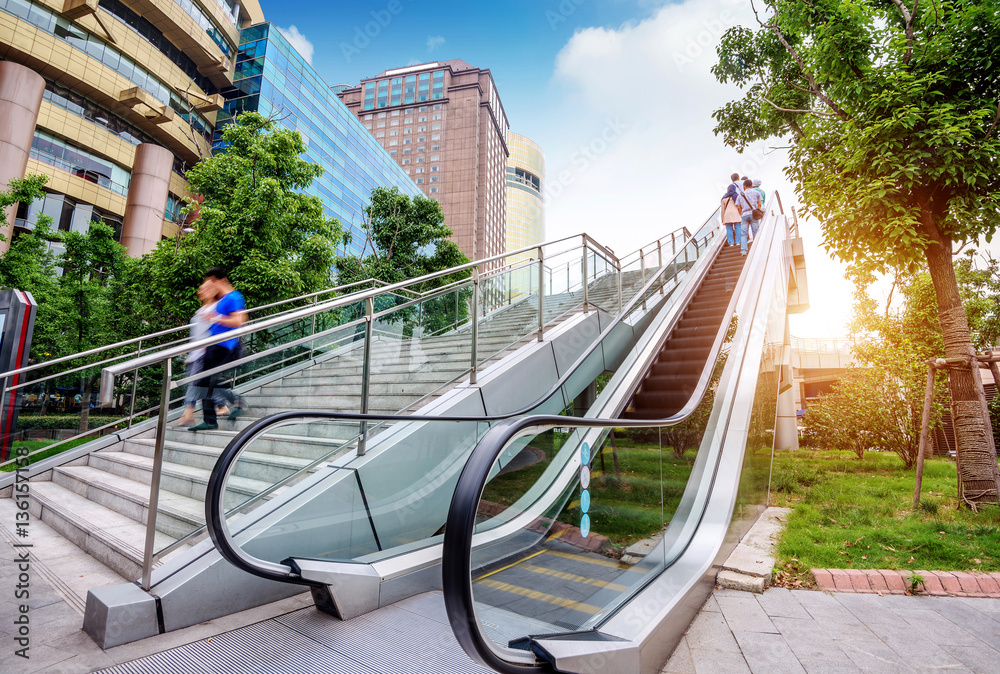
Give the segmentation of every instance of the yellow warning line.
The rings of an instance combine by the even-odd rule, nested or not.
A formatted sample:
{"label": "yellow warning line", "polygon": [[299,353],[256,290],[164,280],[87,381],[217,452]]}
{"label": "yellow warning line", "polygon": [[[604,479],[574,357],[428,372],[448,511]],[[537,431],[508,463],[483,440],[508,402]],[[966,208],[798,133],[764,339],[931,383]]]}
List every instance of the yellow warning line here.
{"label": "yellow warning line", "polygon": [[602,610],[598,607],[584,603],[513,585],[493,580],[481,580],[476,583],[492,588],[527,598],[552,604],[558,606],[575,610],[593,615]]}
{"label": "yellow warning line", "polygon": [[628,587],[616,583],[589,578],[565,572],[529,564],[525,564],[521,568],[530,571],[557,578],[595,587],[608,589],[620,592],[625,591]]}
{"label": "yellow warning line", "polygon": [[610,560],[601,559],[552,550],[546,550],[546,554],[573,560],[619,569],[629,569],[629,566]]}
{"label": "yellow warning line", "polygon": [[504,566],[493,571],[485,574],[473,580],[473,582],[478,582],[502,571],[509,569],[546,552],[544,549],[543,549],[508,565]]}
{"label": "yellow warning line", "polygon": [[[473,579],[473,583],[483,579],[505,570],[509,569],[548,551],[542,549],[517,561],[485,574],[477,578]],[[548,538],[547,540],[550,541],[558,538],[565,533],[566,530],[561,530]]]}

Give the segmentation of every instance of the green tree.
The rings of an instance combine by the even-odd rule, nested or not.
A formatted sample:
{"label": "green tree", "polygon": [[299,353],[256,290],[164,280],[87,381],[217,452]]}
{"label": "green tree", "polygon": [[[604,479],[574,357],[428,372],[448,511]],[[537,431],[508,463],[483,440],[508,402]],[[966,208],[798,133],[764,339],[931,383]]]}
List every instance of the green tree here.
{"label": "green tree", "polygon": [[[372,190],[370,205],[364,210],[365,239],[360,256],[340,256],[336,262],[338,283],[343,284],[374,278],[392,284],[448,269],[469,262],[456,243],[449,238],[453,232],[444,225],[444,215],[439,203],[423,196],[411,197],[402,193],[395,187],[378,187]],[[452,293],[422,302],[419,322],[427,332],[436,332],[468,318],[468,291],[459,291],[459,298]],[[470,277],[469,271],[450,274],[415,286],[412,290],[424,292]],[[406,297],[381,296],[376,309],[389,309],[397,303],[408,301]],[[393,315],[406,321],[405,333],[412,330],[415,311],[411,309]]]}
{"label": "green tree", "polygon": [[198,306],[195,292],[206,269],[220,264],[229,270],[232,283],[243,293],[249,306],[261,305],[329,288],[336,251],[343,237],[339,221],[326,215],[321,199],[303,192],[323,173],[323,168],[301,157],[307,148],[300,134],[254,112],[243,112],[223,130],[222,138],[225,150],[196,164],[186,174],[196,199],[185,208],[185,213],[198,212],[193,232],[179,240],[164,240],[129,273],[134,294],[123,291],[124,299],[142,319],[141,332],[185,324]]}
{"label": "green tree", "polygon": [[790,138],[788,176],[793,180],[810,213],[822,223],[827,248],[848,262],[862,262],[880,270],[926,264],[935,290],[945,358],[965,360],[970,366],[952,369],[949,385],[955,410],[961,478],[967,498],[974,503],[1000,498],[1000,475],[968,323],[952,265],[953,244],[992,236],[1000,222],[1000,134],[997,129],[1000,94],[996,49],[1000,41],[1000,0],[945,0],[908,5],[902,0],[817,0],[810,2],[764,0],[757,28],[734,27],[723,36],[713,70],[718,80],[745,88],[741,97],[715,112],[716,130],[729,145],[742,149],[752,142],[777,136]]}

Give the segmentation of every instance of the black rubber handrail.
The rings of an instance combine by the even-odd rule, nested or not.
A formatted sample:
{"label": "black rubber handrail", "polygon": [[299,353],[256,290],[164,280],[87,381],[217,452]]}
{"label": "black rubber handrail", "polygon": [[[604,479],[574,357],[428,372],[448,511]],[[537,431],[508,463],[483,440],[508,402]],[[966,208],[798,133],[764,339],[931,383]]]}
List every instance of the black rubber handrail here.
{"label": "black rubber handrail", "polygon": [[290,566],[287,571],[276,567],[288,567],[288,565],[261,566],[242,554],[240,549],[233,545],[228,535],[224,509],[222,505],[228,473],[246,447],[258,435],[274,425],[292,420],[387,421],[436,421],[440,422],[501,421],[526,414],[558,392],[578,367],[586,361],[603,341],[640,302],[645,295],[661,281],[661,277],[693,241],[698,249],[712,237],[710,233],[699,240],[688,239],[677,254],[657,271],[590,346],[549,390],[533,402],[518,410],[506,414],[489,417],[447,417],[437,416],[357,414],[317,410],[283,412],[258,420],[239,433],[222,452],[209,478],[206,495],[206,525],[210,536],[218,551],[233,565],[247,572],[267,579],[313,586],[318,584],[299,577]]}
{"label": "black rubber handrail", "polygon": [[[291,420],[306,421],[332,420],[365,422],[372,421],[490,422],[501,422],[526,415],[557,393],[612,332],[643,300],[648,292],[656,287],[667,270],[674,268],[674,263],[692,242],[698,251],[714,236],[715,230],[699,239],[690,238],[684,242],[679,251],[652,276],[586,350],[549,390],[521,409],[500,415],[475,417],[348,413],[311,410],[282,412],[258,420],[239,433],[223,450],[209,478],[206,493],[206,524],[210,537],[222,556],[235,566],[249,573],[271,580],[317,587],[321,584],[302,578],[287,564],[260,565],[232,544],[222,504],[225,493],[225,483],[230,470],[244,450],[256,436],[271,426]],[[650,423],[642,420],[616,420],[616,426],[642,426]],[[697,231],[704,229],[716,215],[716,210]],[[692,412],[696,405],[689,410],[687,405],[679,414]],[[707,386],[707,378],[703,375],[705,382],[702,393]]]}
{"label": "black rubber handrail", "polygon": [[[444,601],[453,632],[467,654],[496,671],[506,674],[518,674],[529,671],[554,671],[548,662],[540,660],[532,664],[514,663],[499,657],[484,634],[477,616],[472,581],[472,551],[478,506],[496,460],[515,438],[529,429],[536,434],[557,427],[582,428],[631,427],[659,427],[676,425],[686,420],[695,410],[707,391],[707,381],[721,353],[721,347],[730,323],[724,318],[719,328],[714,345],[707,358],[700,381],[685,407],[670,417],[658,420],[638,420],[611,418],[589,418],[554,415],[536,415],[507,420],[489,429],[474,448],[459,477],[448,513],[442,553],[442,574]],[[748,277],[749,265],[745,265],[725,316],[731,316]]]}

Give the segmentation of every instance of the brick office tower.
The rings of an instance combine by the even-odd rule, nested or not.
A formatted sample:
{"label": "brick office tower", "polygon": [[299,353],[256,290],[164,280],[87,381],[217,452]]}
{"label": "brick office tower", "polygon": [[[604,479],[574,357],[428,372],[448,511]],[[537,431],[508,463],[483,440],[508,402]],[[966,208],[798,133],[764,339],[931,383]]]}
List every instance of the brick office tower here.
{"label": "brick office tower", "polygon": [[509,125],[490,70],[473,67],[460,59],[389,70],[338,93],[345,104],[414,180],[427,196],[440,201],[445,215],[445,222],[462,251],[473,260],[501,254],[505,251],[507,137]]}

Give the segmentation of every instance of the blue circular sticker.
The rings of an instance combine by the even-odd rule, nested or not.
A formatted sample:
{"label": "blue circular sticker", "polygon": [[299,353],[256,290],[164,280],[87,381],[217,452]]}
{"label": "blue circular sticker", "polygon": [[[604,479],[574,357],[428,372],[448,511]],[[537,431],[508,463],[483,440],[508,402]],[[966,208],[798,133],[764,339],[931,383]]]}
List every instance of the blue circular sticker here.
{"label": "blue circular sticker", "polygon": [[585,490],[589,488],[591,477],[590,469],[587,465],[583,465],[580,470],[580,481],[581,487]]}
{"label": "blue circular sticker", "polygon": [[588,489],[584,489],[581,494],[580,501],[580,509],[582,513],[586,514],[589,510],[591,502],[591,497]]}
{"label": "blue circular sticker", "polygon": [[591,527],[591,523],[590,518],[588,514],[584,514],[581,519],[580,528],[581,534],[583,538],[587,538],[589,535]]}
{"label": "blue circular sticker", "polygon": [[581,448],[581,461],[583,465],[587,465],[590,463],[591,457],[590,447],[588,443],[584,442]]}

